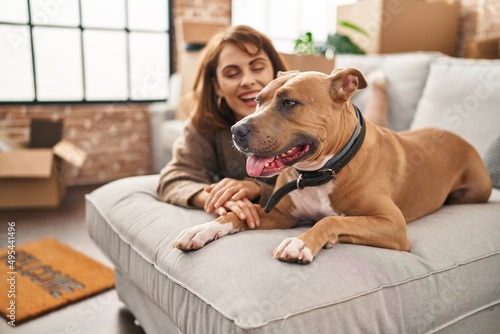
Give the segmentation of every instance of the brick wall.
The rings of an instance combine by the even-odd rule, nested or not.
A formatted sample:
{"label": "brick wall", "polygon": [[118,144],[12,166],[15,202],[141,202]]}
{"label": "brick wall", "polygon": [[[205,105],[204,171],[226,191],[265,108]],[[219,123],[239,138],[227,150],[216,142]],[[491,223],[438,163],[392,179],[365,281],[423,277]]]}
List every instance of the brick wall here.
{"label": "brick wall", "polygon": [[116,179],[133,175],[141,175],[150,173],[151,169],[150,131],[147,104],[71,105],[57,105],[50,105],[26,106],[22,105],[0,106],[0,132],[6,133],[13,141],[23,146],[28,143],[30,122],[32,118],[59,120],[64,121],[64,137],[88,153],[88,158],[82,168],[78,169],[64,164],[63,175],[68,185],[104,183]]}

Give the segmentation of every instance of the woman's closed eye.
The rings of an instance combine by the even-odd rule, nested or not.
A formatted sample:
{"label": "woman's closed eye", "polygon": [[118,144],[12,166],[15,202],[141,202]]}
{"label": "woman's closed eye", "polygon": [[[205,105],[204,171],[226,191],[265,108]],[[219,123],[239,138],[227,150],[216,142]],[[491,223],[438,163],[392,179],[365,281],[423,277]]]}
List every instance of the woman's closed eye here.
{"label": "woman's closed eye", "polygon": [[258,66],[260,67],[256,67],[252,68],[252,71],[259,73],[257,72],[261,72],[266,68],[262,66]]}
{"label": "woman's closed eye", "polygon": [[232,71],[227,73],[226,72],[225,77],[230,78],[235,78],[239,76],[240,72],[238,71]]}
{"label": "woman's closed eye", "polygon": [[254,72],[258,73],[263,71],[267,68],[268,64],[263,60],[259,58],[259,59],[254,60],[250,65],[250,69]]}
{"label": "woman's closed eye", "polygon": [[227,67],[223,69],[222,74],[223,77],[230,78],[234,78],[241,74],[241,70],[239,67],[235,66],[227,66]]}

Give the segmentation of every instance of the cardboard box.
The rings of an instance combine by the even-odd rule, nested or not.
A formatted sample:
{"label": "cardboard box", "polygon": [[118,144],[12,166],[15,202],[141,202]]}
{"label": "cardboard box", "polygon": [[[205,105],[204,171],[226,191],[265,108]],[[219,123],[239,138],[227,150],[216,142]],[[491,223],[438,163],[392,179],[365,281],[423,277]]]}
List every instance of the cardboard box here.
{"label": "cardboard box", "polygon": [[178,70],[181,74],[181,96],[191,91],[199,64],[203,49],[206,44],[213,36],[227,27],[227,25],[225,24],[214,22],[191,21],[183,19],[176,19],[176,36],[178,40]]}
{"label": "cardboard box", "polygon": [[0,152],[3,151],[9,151],[18,148],[20,148],[20,145],[5,134],[1,132],[0,133]]}
{"label": "cardboard box", "polygon": [[175,21],[176,29],[176,36],[183,49],[191,49],[195,48],[200,49],[205,46],[212,36],[225,29],[228,25],[223,23],[212,21],[189,20],[189,19],[180,18]]}
{"label": "cardboard box", "polygon": [[37,149],[23,149],[4,152],[0,152],[0,209],[6,209],[29,208],[50,208],[57,207],[65,193],[65,189],[64,180],[58,174],[54,161],[54,156],[51,149],[41,148]]}
{"label": "cardboard box", "polygon": [[368,37],[341,26],[337,26],[337,32],[348,36],[368,53],[386,53],[420,51],[438,51],[452,56],[456,55],[460,16],[460,6],[459,2],[452,4],[410,0],[367,0],[348,5],[339,6],[337,10],[337,20],[345,20],[362,27],[369,35]]}
{"label": "cardboard box", "polygon": [[474,40],[466,42],[464,49],[464,58],[495,59],[500,58],[500,38],[494,38],[496,39]]}
{"label": "cardboard box", "polygon": [[[196,76],[204,47],[209,40],[217,33],[225,29],[228,25],[220,22],[200,21],[192,21],[180,18],[175,21],[176,29],[176,36],[178,43],[177,53],[178,57],[178,71],[181,76],[181,83],[180,96],[185,97],[187,93],[191,93]],[[189,99],[184,98],[180,101],[180,105],[177,114],[177,118],[184,119],[188,116],[192,106]]]}
{"label": "cardboard box", "polygon": [[185,95],[192,91],[202,54],[202,51],[186,51],[186,50],[180,53],[179,62],[179,72],[181,76],[181,85],[180,94],[181,98],[179,107],[177,111],[177,118],[182,119],[186,119],[192,110],[191,100]]}
{"label": "cardboard box", "polygon": [[63,121],[55,121],[43,119],[31,119],[30,136],[30,140],[28,146],[31,148],[51,148],[59,142],[63,136]]}
{"label": "cardboard box", "polygon": [[281,55],[289,66],[290,70],[309,71],[317,71],[329,74],[333,71],[334,67],[334,59],[327,59],[326,57],[318,55],[306,55],[288,54],[282,53]]}
{"label": "cardboard box", "polygon": [[[65,184],[62,171],[66,163],[76,167],[81,167],[87,158],[87,153],[66,140],[62,139],[53,148],[38,148],[41,144],[35,141],[36,148],[18,148],[0,152],[0,209],[56,208],[65,194]],[[39,123],[35,121],[37,129],[44,139],[43,122]],[[47,123],[50,130],[54,129],[53,124]]]}

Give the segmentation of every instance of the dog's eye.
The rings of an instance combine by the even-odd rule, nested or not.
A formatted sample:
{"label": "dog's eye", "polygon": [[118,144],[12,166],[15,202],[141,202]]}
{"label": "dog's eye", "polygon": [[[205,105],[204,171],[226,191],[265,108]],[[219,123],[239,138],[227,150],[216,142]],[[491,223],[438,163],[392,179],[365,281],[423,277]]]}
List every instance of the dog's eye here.
{"label": "dog's eye", "polygon": [[283,103],[284,106],[287,107],[291,107],[295,105],[296,103],[295,101],[289,100],[284,100]]}

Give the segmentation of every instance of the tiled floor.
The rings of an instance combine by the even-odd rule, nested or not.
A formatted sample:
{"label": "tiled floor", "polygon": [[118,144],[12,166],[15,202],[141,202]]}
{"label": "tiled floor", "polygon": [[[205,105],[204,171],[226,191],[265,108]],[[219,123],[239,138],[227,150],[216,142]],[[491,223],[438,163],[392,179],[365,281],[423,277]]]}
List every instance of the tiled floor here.
{"label": "tiled floor", "polygon": [[[16,234],[16,244],[18,245],[46,237],[53,237],[69,245],[87,255],[107,265],[112,266],[89,237],[85,223],[85,212],[84,195],[98,186],[80,186],[68,188],[68,192],[58,209],[6,211],[0,211],[0,249],[6,246],[8,222],[15,222]],[[73,304],[40,317],[20,324],[14,328],[8,325],[6,321],[0,319],[0,333],[5,334],[13,333],[18,334],[110,334],[144,334],[142,328],[134,324],[134,319],[132,315],[119,300],[115,289]]]}

